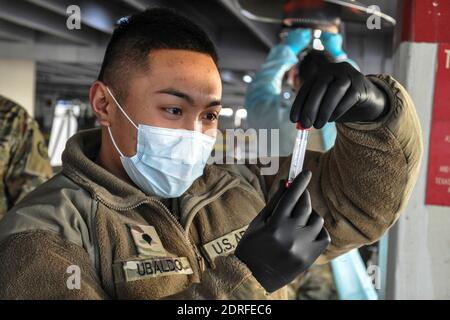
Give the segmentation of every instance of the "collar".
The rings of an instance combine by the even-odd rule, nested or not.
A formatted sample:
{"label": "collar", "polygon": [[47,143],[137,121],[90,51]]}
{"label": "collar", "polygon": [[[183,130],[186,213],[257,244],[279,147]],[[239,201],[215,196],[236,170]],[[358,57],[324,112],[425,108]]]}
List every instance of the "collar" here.
{"label": "collar", "polygon": [[[69,177],[89,192],[91,196],[110,208],[121,211],[129,210],[145,203],[149,202],[150,198],[160,199],[154,196],[149,196],[136,187],[122,180],[94,162],[101,145],[101,129],[97,128],[79,132],[69,139],[62,155],[62,173]],[[178,200],[180,204],[180,218],[188,225],[192,219],[192,211],[198,211],[199,204],[205,204],[211,202],[227,190],[239,184],[239,178],[231,173],[227,170],[223,170],[220,166],[212,165],[207,165],[202,176],[198,178],[188,190]]]}

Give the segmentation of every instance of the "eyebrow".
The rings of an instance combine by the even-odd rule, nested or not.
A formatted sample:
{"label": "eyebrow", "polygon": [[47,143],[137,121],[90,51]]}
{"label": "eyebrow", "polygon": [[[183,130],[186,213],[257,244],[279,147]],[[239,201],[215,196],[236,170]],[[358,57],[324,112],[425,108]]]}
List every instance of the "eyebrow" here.
{"label": "eyebrow", "polygon": [[[156,93],[172,95],[187,101],[189,104],[194,105],[194,99],[189,95],[185,93],[178,90],[171,88],[167,88],[169,89],[165,89],[157,91]],[[221,105],[221,101],[219,100],[215,100],[211,102],[205,107],[207,108],[215,106],[219,106]]]}

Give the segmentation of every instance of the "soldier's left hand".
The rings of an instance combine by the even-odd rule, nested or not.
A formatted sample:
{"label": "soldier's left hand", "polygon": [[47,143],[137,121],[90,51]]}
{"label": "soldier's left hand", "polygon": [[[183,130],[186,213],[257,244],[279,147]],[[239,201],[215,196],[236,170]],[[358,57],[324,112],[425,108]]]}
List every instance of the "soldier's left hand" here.
{"label": "soldier's left hand", "polygon": [[295,123],[299,122],[305,128],[314,127],[318,129],[322,128],[327,122],[371,122],[375,121],[385,114],[389,108],[389,100],[386,93],[348,63],[345,62],[341,63],[331,63],[326,65],[319,70],[317,76],[305,82],[301,88],[294,102],[290,116],[291,121]]}

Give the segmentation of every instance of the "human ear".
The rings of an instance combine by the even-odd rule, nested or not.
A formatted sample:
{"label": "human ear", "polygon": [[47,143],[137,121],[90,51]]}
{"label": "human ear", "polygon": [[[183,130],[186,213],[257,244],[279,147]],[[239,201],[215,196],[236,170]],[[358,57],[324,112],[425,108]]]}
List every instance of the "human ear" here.
{"label": "human ear", "polygon": [[93,110],[96,115],[98,122],[103,126],[107,127],[111,126],[112,115],[111,110],[111,101],[108,94],[105,84],[100,81],[95,81],[91,86],[89,93],[89,97],[91,105]]}

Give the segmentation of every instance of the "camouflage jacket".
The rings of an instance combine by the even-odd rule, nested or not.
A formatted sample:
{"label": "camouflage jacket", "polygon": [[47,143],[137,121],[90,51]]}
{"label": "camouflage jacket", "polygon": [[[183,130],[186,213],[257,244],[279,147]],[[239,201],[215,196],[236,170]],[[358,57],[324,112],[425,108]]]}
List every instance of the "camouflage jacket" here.
{"label": "camouflage jacket", "polygon": [[6,212],[26,194],[46,180],[52,175],[52,169],[50,165],[44,140],[36,122],[32,119],[22,107],[0,95],[0,175],[1,179],[0,190],[0,220]]}

